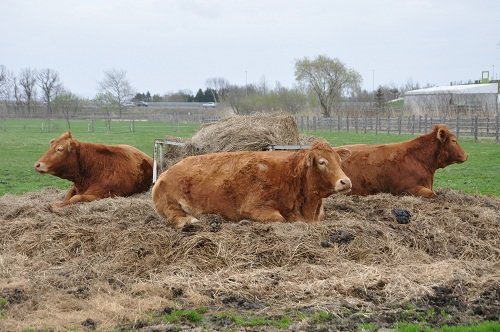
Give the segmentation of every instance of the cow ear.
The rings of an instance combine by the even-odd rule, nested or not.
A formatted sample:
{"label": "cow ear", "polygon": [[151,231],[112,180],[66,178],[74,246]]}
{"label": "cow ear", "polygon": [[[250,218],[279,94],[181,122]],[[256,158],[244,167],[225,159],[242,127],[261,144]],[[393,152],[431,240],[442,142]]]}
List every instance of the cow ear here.
{"label": "cow ear", "polygon": [[314,158],[313,153],[310,152],[312,151],[308,151],[308,153],[306,155],[306,163],[307,167],[309,167],[313,164],[313,160]]}
{"label": "cow ear", "polygon": [[444,143],[448,135],[447,130],[444,128],[439,128],[437,132],[437,138],[440,142]]}
{"label": "cow ear", "polygon": [[342,148],[334,150],[340,155],[341,161],[344,161],[351,156],[351,151],[347,149],[343,148]]}
{"label": "cow ear", "polygon": [[71,140],[72,141],[67,142],[67,151],[70,152],[75,148],[75,142]]}

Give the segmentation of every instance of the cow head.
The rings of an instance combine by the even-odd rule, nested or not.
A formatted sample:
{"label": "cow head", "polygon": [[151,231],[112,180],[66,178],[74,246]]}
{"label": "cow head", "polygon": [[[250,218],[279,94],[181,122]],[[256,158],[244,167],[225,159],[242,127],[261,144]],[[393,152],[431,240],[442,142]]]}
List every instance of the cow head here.
{"label": "cow head", "polygon": [[334,151],[330,145],[323,141],[316,141],[312,146],[310,150],[307,154],[308,179],[314,188],[313,191],[322,197],[326,197],[334,193],[346,193],[350,191],[352,186],[350,179],[345,174],[341,168],[341,162],[349,157],[351,153],[350,150],[341,148]]}
{"label": "cow head", "polygon": [[459,144],[456,135],[449,131],[446,125],[442,124],[434,125],[433,133],[436,135],[439,146],[440,144],[440,149],[438,159],[438,167],[443,168],[451,164],[456,163],[461,163],[466,161],[468,157],[467,154]]}
{"label": "cow head", "polygon": [[35,170],[40,173],[46,173],[67,179],[68,171],[70,171],[76,167],[76,163],[75,142],[72,138],[71,132],[69,131],[62,134],[59,138],[50,140],[50,148],[34,165]]}

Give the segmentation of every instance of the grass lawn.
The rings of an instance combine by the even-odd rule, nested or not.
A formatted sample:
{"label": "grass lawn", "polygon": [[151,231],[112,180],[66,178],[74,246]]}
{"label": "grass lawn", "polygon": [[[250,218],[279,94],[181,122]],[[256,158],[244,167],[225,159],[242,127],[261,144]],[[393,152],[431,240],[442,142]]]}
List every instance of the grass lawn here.
{"label": "grass lawn", "polygon": [[[50,140],[67,130],[66,122],[62,120],[52,120],[50,133],[47,129],[47,124],[41,120],[9,120],[3,120],[0,129],[0,195],[7,193],[19,194],[31,191],[35,191],[48,186],[54,186],[64,189],[69,186],[69,182],[49,175],[39,175],[33,169],[33,163],[48,149]],[[459,142],[469,154],[469,160],[463,164],[450,166],[444,169],[437,170],[434,188],[449,188],[471,193],[500,196],[500,145],[490,141],[482,141],[475,143],[472,139],[462,138]],[[134,132],[131,131],[131,122],[125,121],[113,121],[109,133],[103,120],[94,122],[94,132],[89,132],[90,122],[85,120],[76,120],[71,122],[71,128],[75,138],[84,141],[112,144],[130,144],[153,156],[153,139],[167,136],[190,137],[200,129],[198,124],[183,124],[177,125],[158,122],[134,122]],[[339,132],[317,131],[304,134],[326,137],[334,145],[365,143],[371,144],[395,142],[413,138],[409,135],[365,134],[350,132]]]}

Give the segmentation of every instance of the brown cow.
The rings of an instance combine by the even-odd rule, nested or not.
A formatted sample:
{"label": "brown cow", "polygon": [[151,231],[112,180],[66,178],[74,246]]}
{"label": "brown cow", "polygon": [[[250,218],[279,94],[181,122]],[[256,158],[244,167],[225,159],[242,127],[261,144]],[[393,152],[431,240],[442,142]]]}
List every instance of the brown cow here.
{"label": "brown cow", "polygon": [[403,194],[407,193],[428,198],[436,196],[432,189],[434,174],[438,168],[443,168],[454,163],[461,163],[467,160],[467,155],[457,141],[457,137],[442,123],[434,126],[432,131],[417,138],[398,143],[375,145],[360,144],[338,147],[350,149],[353,154],[341,164],[343,169],[352,182],[352,189],[351,194],[358,195],[367,195],[379,193]]}
{"label": "brown cow", "polygon": [[174,227],[178,229],[186,225],[197,222],[197,218],[202,214],[212,213],[221,215],[231,221],[250,219],[261,222],[291,222],[295,221],[316,222],[321,218],[322,206],[322,199],[334,193],[344,193],[350,191],[351,183],[340,167],[341,159],[348,158],[349,150],[339,148],[336,153],[326,142],[315,142],[311,149],[298,151],[250,151],[213,153],[185,158],[160,175],[152,190],[153,203],[158,213],[166,219]]}
{"label": "brown cow", "polygon": [[86,202],[113,196],[127,196],[148,190],[152,183],[153,160],[143,152],[129,145],[108,145],[83,142],[73,139],[70,130],[58,138],[50,140],[51,148],[33,165],[36,171],[43,174],[47,173],[73,182],[63,201],[54,205],[59,207],[78,202]]}

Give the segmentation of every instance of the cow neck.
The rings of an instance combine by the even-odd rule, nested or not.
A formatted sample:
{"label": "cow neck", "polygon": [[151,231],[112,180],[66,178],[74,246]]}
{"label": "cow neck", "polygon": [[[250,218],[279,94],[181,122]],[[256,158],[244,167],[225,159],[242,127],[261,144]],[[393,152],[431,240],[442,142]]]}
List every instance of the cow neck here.
{"label": "cow neck", "polygon": [[294,166],[294,170],[291,177],[287,177],[288,184],[295,188],[300,188],[299,198],[302,198],[306,196],[304,192],[305,191],[309,192],[311,188],[307,180],[308,173],[308,169],[306,159],[307,154],[305,150],[300,150],[302,151],[294,152],[289,158],[290,164]]}
{"label": "cow neck", "polygon": [[75,172],[73,181],[78,184],[83,184],[88,177],[89,173],[89,167],[88,169],[89,164],[88,159],[88,150],[86,144],[81,142],[76,142],[75,147],[76,157],[76,161],[77,165],[73,168],[79,171]]}
{"label": "cow neck", "polygon": [[314,165],[307,165],[307,161],[308,155],[306,152],[302,160],[304,170],[302,178],[302,187],[308,192],[302,196],[309,200],[316,200],[322,197],[320,193],[321,187],[320,189],[317,183],[318,179],[315,175],[314,169]]}
{"label": "cow neck", "polygon": [[433,132],[423,135],[414,139],[410,141],[411,149],[413,151],[418,151],[418,153],[410,154],[417,160],[433,175],[439,167],[439,156],[441,148],[441,145],[436,136],[438,134],[433,131]]}

